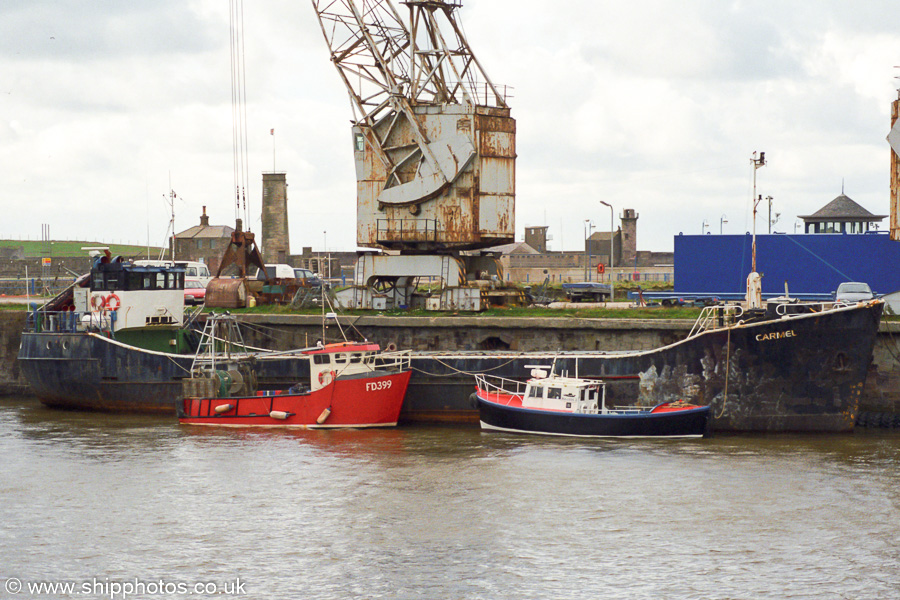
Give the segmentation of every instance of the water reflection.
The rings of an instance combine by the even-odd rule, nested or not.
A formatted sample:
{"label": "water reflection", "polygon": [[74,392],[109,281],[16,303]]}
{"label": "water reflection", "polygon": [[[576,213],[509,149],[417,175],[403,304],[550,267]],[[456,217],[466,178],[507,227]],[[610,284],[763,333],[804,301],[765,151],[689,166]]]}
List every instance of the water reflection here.
{"label": "water reflection", "polygon": [[242,577],[253,597],[284,598],[388,597],[427,598],[891,597],[899,589],[900,435],[869,431],[837,436],[720,436],[704,440],[587,440],[484,433],[473,427],[408,427],[352,431],[246,430],[179,426],[172,418],[70,412],[46,409],[30,399],[0,399],[0,458],[5,466],[0,491],[0,562],[10,574],[24,578],[163,578],[192,581]]}

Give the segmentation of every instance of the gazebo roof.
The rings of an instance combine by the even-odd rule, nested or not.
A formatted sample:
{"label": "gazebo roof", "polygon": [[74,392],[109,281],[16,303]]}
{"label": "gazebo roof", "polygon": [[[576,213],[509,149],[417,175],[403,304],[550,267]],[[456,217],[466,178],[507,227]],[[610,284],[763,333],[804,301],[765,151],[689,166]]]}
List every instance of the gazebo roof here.
{"label": "gazebo roof", "polygon": [[811,215],[800,215],[800,219],[817,221],[826,220],[847,220],[880,221],[887,217],[887,215],[875,215],[844,194],[841,194],[826,205]]}

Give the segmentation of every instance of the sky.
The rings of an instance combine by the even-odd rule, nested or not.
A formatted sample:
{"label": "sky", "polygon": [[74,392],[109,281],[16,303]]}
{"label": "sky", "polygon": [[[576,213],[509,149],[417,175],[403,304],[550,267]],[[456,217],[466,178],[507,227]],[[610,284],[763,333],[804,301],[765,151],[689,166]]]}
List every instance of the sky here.
{"label": "sky", "polygon": [[[765,151],[768,164],[757,171],[757,194],[773,197],[774,231],[794,232],[799,216],[815,212],[843,191],[875,215],[889,213],[890,103],[897,98],[900,32],[893,24],[897,4],[886,1],[671,1],[571,0],[562,4],[525,0],[464,0],[460,15],[472,49],[493,81],[513,88],[510,107],[517,123],[516,240],[523,240],[524,226],[549,225],[550,250],[581,250],[587,226],[609,231],[611,203],[617,218],[626,207],[638,211],[638,250],[671,251],[677,234],[741,234],[751,230],[752,152]],[[176,232],[197,224],[204,205],[212,224],[235,225],[232,129],[229,3],[224,0],[157,0],[150,2],[43,0],[4,0],[0,5],[0,195],[2,239],[39,239],[46,224],[52,238],[163,245],[171,214],[166,198],[173,189]],[[350,130],[351,108],[346,90],[332,64],[311,2],[271,0],[244,5],[250,230],[260,230],[261,172],[275,170],[287,172],[291,248],[335,251],[355,248],[355,181]],[[766,232],[767,206],[762,205],[756,232]]]}

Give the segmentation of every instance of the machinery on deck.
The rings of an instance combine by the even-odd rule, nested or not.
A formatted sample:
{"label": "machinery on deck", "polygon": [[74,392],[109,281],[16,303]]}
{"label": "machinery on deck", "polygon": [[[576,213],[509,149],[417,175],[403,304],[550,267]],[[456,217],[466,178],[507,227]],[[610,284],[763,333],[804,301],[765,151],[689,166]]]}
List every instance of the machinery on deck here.
{"label": "machinery on deck", "polygon": [[[497,253],[484,253],[483,249],[514,242],[515,184],[515,120],[511,117],[505,89],[492,83],[470,48],[455,14],[459,2],[436,0],[407,0],[401,3],[409,10],[405,19],[391,0],[312,0],[332,59],[348,90],[354,112],[352,139],[357,181],[357,242],[373,251],[359,253],[352,286],[336,295],[341,306],[383,309],[397,307],[480,310],[490,305],[523,303],[525,297],[521,290],[505,287]],[[436,285],[428,294],[418,291],[418,283],[426,281]]]}

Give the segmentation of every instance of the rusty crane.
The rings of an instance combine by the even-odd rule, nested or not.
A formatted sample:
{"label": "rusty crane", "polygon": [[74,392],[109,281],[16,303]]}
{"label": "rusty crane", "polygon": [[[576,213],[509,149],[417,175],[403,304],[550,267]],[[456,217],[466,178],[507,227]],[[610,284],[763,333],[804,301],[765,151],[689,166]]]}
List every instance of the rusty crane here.
{"label": "rusty crane", "polygon": [[[459,1],[405,0],[403,15],[391,0],[312,0],[333,62],[348,91],[354,113],[352,139],[357,181],[357,243],[363,247],[387,250],[359,253],[353,286],[337,296],[344,306],[383,308],[420,305],[433,309],[481,309],[491,302],[505,303],[518,296],[502,289],[502,272],[495,257],[481,254],[482,249],[514,241],[515,179],[515,121],[510,115],[506,88],[493,84],[469,46],[457,16]],[[440,292],[429,297],[416,293],[416,282],[423,278],[442,282]]]}

